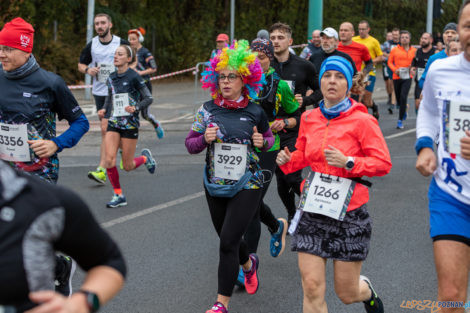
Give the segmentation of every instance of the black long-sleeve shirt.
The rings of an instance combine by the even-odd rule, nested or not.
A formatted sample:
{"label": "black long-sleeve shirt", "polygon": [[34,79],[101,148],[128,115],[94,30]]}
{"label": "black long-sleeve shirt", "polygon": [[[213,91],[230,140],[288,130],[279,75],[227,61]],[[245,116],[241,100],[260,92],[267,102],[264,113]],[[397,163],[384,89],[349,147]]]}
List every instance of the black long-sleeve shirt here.
{"label": "black long-sleeve shirt", "polygon": [[60,251],[72,257],[83,270],[87,271],[97,266],[108,266],[115,269],[125,277],[126,271],[126,266],[122,255],[117,245],[99,225],[84,202],[74,193],[64,188],[42,181],[38,178],[24,173],[16,171],[0,160],[0,306],[14,306],[19,313],[36,306],[27,298],[30,292],[42,290],[54,290],[55,264],[55,252]]}

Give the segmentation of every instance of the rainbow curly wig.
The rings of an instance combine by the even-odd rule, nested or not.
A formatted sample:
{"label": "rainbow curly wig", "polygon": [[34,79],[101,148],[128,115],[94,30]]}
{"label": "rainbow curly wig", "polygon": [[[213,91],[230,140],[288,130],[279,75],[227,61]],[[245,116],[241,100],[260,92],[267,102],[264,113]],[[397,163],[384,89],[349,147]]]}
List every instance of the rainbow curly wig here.
{"label": "rainbow curly wig", "polygon": [[220,93],[218,81],[219,73],[222,69],[236,70],[241,75],[244,85],[242,94],[252,99],[256,99],[263,86],[266,82],[262,68],[256,56],[256,53],[251,51],[249,48],[249,42],[245,40],[241,40],[237,41],[233,41],[232,45],[223,49],[209,61],[209,65],[202,74],[201,80],[203,89],[210,89],[211,95],[215,100]]}

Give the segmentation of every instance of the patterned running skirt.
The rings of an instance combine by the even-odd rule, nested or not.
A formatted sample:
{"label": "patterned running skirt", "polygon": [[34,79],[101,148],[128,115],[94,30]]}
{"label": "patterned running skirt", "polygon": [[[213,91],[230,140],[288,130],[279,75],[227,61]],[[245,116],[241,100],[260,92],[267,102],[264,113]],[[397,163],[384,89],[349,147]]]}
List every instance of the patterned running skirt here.
{"label": "patterned running skirt", "polygon": [[372,227],[366,204],[360,207],[347,213],[342,221],[337,220],[323,215],[312,213],[304,212],[301,218],[295,234],[294,234],[291,247],[293,251],[309,253],[324,258],[345,261],[362,261],[366,259],[369,249]]}

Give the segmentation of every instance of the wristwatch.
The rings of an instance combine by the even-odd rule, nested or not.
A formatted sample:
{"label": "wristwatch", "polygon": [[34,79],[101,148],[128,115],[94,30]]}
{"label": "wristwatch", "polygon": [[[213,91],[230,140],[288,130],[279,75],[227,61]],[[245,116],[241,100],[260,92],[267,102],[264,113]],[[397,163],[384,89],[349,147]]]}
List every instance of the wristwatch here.
{"label": "wristwatch", "polygon": [[77,293],[81,293],[85,295],[86,297],[87,305],[90,312],[91,313],[93,313],[98,312],[98,311],[100,307],[100,302],[98,297],[95,293],[81,289],[77,291]]}
{"label": "wristwatch", "polygon": [[352,170],[355,164],[355,162],[353,161],[355,161],[354,157],[349,156],[346,163],[345,168],[348,170]]}
{"label": "wristwatch", "polygon": [[85,70],[86,75],[89,69],[88,65]]}
{"label": "wristwatch", "polygon": [[286,118],[282,121],[285,123],[285,127],[287,127],[289,125],[289,121],[288,118]]}

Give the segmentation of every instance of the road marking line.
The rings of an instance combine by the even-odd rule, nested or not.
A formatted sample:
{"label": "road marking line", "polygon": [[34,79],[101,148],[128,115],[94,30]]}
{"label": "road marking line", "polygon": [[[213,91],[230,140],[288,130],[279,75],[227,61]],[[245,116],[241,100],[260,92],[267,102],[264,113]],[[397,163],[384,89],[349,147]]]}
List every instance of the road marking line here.
{"label": "road marking line", "polygon": [[414,128],[403,132],[392,135],[390,135],[383,138],[387,139],[390,139],[402,136],[416,131],[416,128]]}
{"label": "road marking line", "polygon": [[193,118],[194,114],[192,113],[188,113],[182,116],[179,116],[175,118],[167,120],[160,120],[161,123],[165,123],[176,122],[185,119]]}
{"label": "road marking line", "polygon": [[185,202],[201,197],[206,193],[202,191],[196,193],[185,196],[159,205],[152,207],[130,214],[121,217],[116,219],[111,220],[107,222],[101,223],[102,228],[109,228],[115,225],[121,224],[139,217],[153,213]]}

